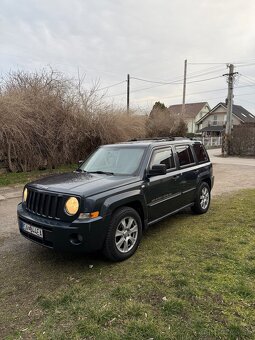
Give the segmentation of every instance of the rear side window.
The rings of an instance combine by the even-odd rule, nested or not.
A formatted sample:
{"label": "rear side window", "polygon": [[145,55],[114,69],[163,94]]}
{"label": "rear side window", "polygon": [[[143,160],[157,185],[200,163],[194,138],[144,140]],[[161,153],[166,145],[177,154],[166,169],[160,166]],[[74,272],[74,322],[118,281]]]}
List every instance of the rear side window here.
{"label": "rear side window", "polygon": [[154,166],[152,165],[165,164],[166,166],[166,168],[167,170],[175,168],[175,164],[173,154],[171,148],[167,149],[158,150],[154,151],[151,162],[150,167]]}
{"label": "rear side window", "polygon": [[192,152],[191,147],[187,145],[183,146],[177,146],[176,149],[177,154],[179,161],[180,166],[186,166],[190,164],[194,163],[194,158]]}
{"label": "rear side window", "polygon": [[200,144],[194,144],[193,147],[194,150],[198,161],[200,163],[205,162],[209,160],[208,157],[207,153],[205,149],[204,145]]}

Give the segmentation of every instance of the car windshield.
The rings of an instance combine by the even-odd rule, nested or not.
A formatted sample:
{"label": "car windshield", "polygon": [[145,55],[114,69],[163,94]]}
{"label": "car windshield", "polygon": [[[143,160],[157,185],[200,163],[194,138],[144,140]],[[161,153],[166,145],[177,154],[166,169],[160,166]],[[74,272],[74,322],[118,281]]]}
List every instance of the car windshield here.
{"label": "car windshield", "polygon": [[135,173],[138,169],[142,158],[144,153],[144,148],[122,147],[101,147],[96,151],[83,163],[79,169],[80,171],[84,171],[92,173],[101,173],[121,175],[131,175]]}

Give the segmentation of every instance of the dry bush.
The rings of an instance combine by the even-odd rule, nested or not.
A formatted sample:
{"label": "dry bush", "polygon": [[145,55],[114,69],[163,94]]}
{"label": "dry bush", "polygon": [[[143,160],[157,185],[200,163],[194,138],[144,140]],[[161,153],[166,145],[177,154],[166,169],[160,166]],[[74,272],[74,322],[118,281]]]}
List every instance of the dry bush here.
{"label": "dry bush", "polygon": [[77,83],[64,77],[58,73],[51,70],[38,73],[29,73],[19,72],[8,74],[6,78],[2,79],[0,86],[0,155],[6,168],[10,171],[25,171],[49,167],[54,167],[60,164],[75,162],[83,158],[100,144],[109,143],[145,136],[145,117],[124,114],[121,110],[116,111],[110,106],[105,104],[97,91],[98,84],[88,91],[84,90],[82,84],[82,79]]}
{"label": "dry bush", "polygon": [[66,142],[65,133],[67,133],[67,127],[73,119],[71,112],[72,106],[66,98],[69,90],[68,83],[58,75],[51,71],[50,73],[34,74],[29,75],[21,72],[10,74],[9,78],[1,84],[0,109],[1,120],[0,131],[0,141],[6,161],[7,168],[11,171],[23,171],[58,164],[61,158],[64,164],[68,158],[68,151],[65,147]]}
{"label": "dry bush", "polygon": [[186,135],[187,131],[187,126],[183,119],[182,120],[179,116],[175,116],[172,114],[166,109],[164,110],[153,110],[147,122],[147,133],[148,137],[153,137],[158,136],[156,137],[175,136],[182,136]]}
{"label": "dry bush", "polygon": [[231,144],[231,154],[233,155],[248,156],[255,156],[255,124],[240,124],[242,125],[234,126],[232,135]]}

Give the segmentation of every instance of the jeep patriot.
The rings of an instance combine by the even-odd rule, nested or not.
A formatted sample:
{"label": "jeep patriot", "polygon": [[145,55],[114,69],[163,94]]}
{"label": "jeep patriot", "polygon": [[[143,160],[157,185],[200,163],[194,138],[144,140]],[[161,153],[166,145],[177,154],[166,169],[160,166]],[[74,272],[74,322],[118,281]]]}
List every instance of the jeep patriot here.
{"label": "jeep patriot", "polygon": [[87,160],[81,163],[78,169],[71,173],[50,176],[25,185],[23,192],[23,198],[17,209],[19,228],[21,234],[29,240],[52,249],[72,251],[89,251],[102,250],[106,257],[113,261],[119,261],[124,260],[132,256],[138,247],[144,231],[151,225],[183,209],[190,207],[194,213],[202,214],[208,211],[210,203],[210,194],[214,180],[211,163],[204,147],[200,142],[192,140],[179,138],[161,138],[163,139],[139,140],[102,146],[89,156]]}

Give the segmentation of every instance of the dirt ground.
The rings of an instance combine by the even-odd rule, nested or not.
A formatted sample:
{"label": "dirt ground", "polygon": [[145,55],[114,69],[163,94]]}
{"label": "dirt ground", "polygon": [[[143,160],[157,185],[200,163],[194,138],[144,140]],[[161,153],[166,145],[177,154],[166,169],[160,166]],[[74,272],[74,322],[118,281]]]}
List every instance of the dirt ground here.
{"label": "dirt ground", "polygon": [[248,158],[230,157],[224,158],[220,156],[222,150],[218,149],[213,149],[208,151],[211,160],[213,164],[213,170],[215,178],[214,189],[213,187],[212,196],[221,195],[242,189],[251,188],[255,187],[255,158]]}

